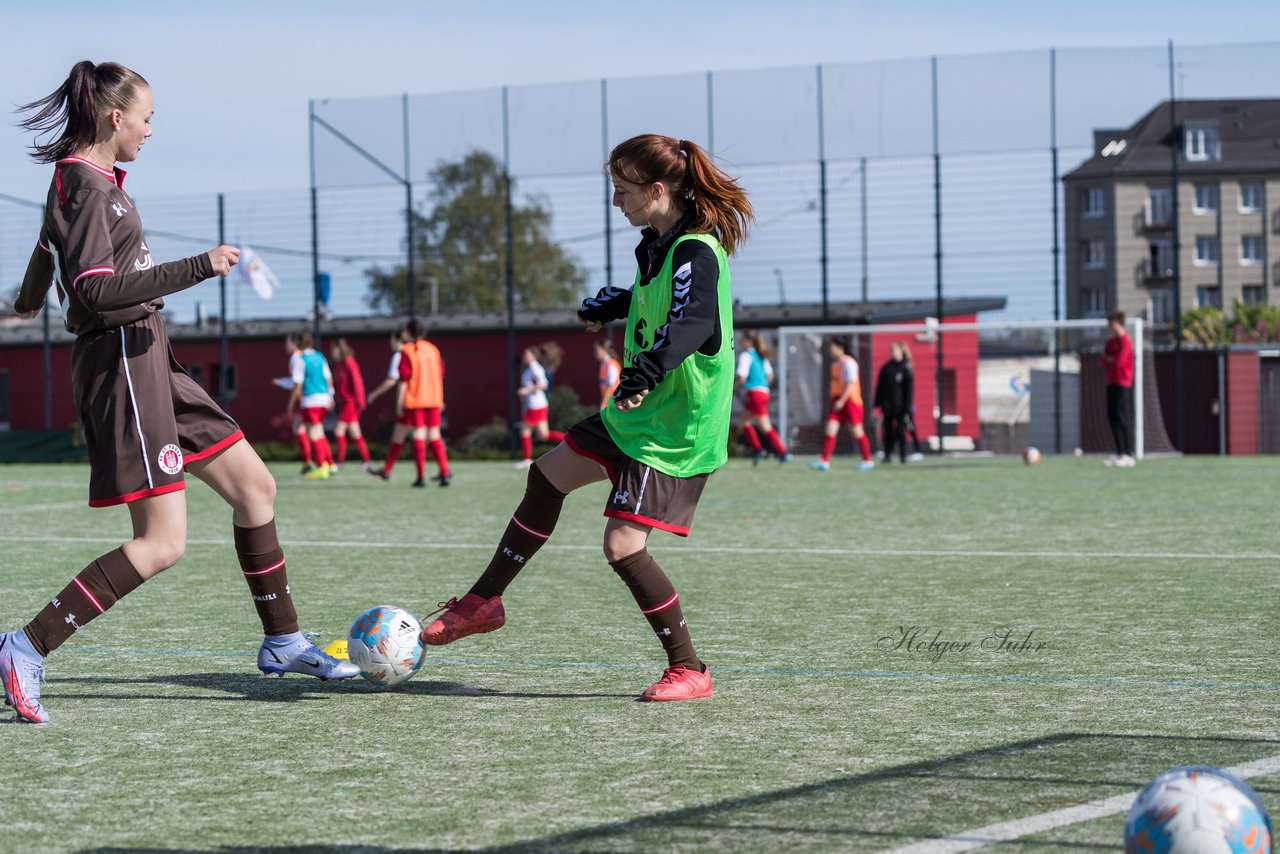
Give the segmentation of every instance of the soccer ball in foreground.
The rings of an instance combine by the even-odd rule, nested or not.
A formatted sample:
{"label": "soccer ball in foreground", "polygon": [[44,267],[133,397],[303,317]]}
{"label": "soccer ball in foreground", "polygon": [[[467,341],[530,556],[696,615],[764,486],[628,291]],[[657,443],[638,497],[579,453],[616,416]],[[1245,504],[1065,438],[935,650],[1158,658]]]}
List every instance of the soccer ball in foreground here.
{"label": "soccer ball in foreground", "polygon": [[1272,851],[1270,820],[1262,803],[1248,785],[1227,772],[1208,766],[1183,766],[1160,774],[1140,792],[1128,814],[1124,833],[1125,851],[1130,854],[1267,854]]}
{"label": "soccer ball in foreground", "polygon": [[373,684],[385,687],[393,687],[410,679],[419,670],[423,649],[420,639],[422,626],[410,612],[394,606],[380,605],[367,610],[356,619],[348,633],[348,654],[351,662],[358,666],[362,677]]}
{"label": "soccer ball in foreground", "polygon": [[1037,465],[1041,460],[1041,453],[1036,447],[1029,447],[1024,450],[1022,457],[1025,463],[1029,465]]}

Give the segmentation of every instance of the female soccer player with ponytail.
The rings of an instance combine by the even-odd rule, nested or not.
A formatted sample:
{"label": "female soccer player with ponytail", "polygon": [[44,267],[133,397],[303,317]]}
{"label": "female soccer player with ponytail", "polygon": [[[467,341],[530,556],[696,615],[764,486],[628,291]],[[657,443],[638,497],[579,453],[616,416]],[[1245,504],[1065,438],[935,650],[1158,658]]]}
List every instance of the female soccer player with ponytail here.
{"label": "female soccer player with ponytail", "polygon": [[274,521],[275,482],[234,421],[184,372],[172,354],[161,314],[164,297],[226,272],[238,261],[239,250],[227,245],[178,261],[155,264],[146,243],[138,212],[122,188],[125,172],[115,164],[133,161],[151,133],[152,94],[144,78],[116,63],[75,65],[66,81],[48,96],[22,108],[32,113],[22,127],[57,138],[33,146],[34,160],[55,165],[43,224],[14,307],[22,316],[37,315],[52,283],[58,288],[68,330],[76,336],[72,352],[72,386],[90,460],[89,506],[128,505],[134,538],[90,563],[23,628],[0,634],[0,669],[6,700],[20,720],[39,724],[49,719],[39,700],[46,655],[145,581],[177,562],[186,546],[185,470],[205,482],[231,506],[236,553],[266,635],[256,661],[263,673],[297,672],[324,678],[352,678],[359,670],[325,655],[300,634]]}
{"label": "female soccer player with ponytail", "polygon": [[632,225],[644,228],[636,253],[639,267],[631,289],[607,287],[581,305],[578,318],[592,332],[613,319],[627,318],[623,367],[612,405],[571,427],[565,440],[530,467],[526,492],[484,573],[461,600],[449,600],[442,615],[423,630],[426,644],[446,644],[470,634],[493,631],[505,624],[502,593],[553,532],[567,493],[607,477],[612,483],[605,509],[604,553],[614,571],[624,581],[667,653],[668,665],[660,679],[641,694],[643,700],[686,700],[712,695],[711,673],[695,652],[674,585],[646,549],[653,528],[688,536],[697,502],[710,474],[726,462],[734,383],[732,304],[727,258],[742,241],[753,211],[738,181],[718,169],[697,145],[652,133],[625,141],[613,150],[607,166],[614,185],[613,203]]}

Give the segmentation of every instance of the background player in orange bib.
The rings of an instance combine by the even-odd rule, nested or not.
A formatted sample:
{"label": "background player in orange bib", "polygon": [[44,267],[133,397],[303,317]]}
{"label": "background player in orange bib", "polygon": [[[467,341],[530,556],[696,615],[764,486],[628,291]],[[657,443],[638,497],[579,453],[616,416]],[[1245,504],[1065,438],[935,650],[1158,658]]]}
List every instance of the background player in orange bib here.
{"label": "background player in orange bib", "polygon": [[619,384],[621,371],[621,364],[610,340],[605,338],[596,340],[594,346],[594,353],[599,364],[598,381],[600,392],[600,408],[603,409],[611,405],[614,392]]}
{"label": "background player in orange bib", "polygon": [[860,449],[862,460],[857,467],[858,472],[873,470],[870,443],[863,426],[864,410],[858,363],[850,353],[848,344],[840,338],[830,338],[828,344],[828,354],[831,360],[829,392],[830,396],[830,408],[826,425],[821,459],[810,464],[816,471],[829,471],[831,457],[835,449],[838,432],[841,425],[847,426]]}
{"label": "background player in orange bib", "polygon": [[407,322],[400,334],[402,344],[394,368],[397,374],[397,423],[384,467],[373,474],[387,481],[403,447],[404,438],[411,430],[417,476],[413,487],[425,487],[426,454],[429,447],[440,471],[434,479],[443,487],[450,485],[451,476],[447,455],[440,428],[442,419],[444,363],[437,347],[426,339],[426,328],[420,321],[414,319]]}

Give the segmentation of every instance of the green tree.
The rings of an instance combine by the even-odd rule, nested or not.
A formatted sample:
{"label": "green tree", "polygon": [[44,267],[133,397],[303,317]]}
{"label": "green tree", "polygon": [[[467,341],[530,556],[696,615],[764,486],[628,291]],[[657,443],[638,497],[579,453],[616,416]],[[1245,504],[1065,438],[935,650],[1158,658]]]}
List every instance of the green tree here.
{"label": "green tree", "polygon": [[1212,306],[1204,306],[1184,311],[1182,317],[1182,339],[1185,344],[1201,347],[1213,347],[1222,346],[1228,343],[1228,324],[1226,316],[1222,309]]}
{"label": "green tree", "polygon": [[[490,154],[475,149],[458,162],[443,162],[429,173],[431,210],[425,216],[414,210],[414,278],[416,285],[415,306],[419,314],[430,308],[431,282],[437,282],[438,310],[443,313],[492,312],[506,310],[506,234],[504,180],[501,164]],[[550,239],[551,211],[542,197],[515,198],[513,181],[512,230],[514,250],[513,285],[517,310],[548,310],[576,307],[585,286],[587,275],[574,258]],[[365,271],[369,281],[368,305],[375,310],[402,314],[408,312],[406,269],[403,263],[389,270],[376,266]]]}
{"label": "green tree", "polygon": [[1280,340],[1280,307],[1266,303],[1248,303],[1236,302],[1233,309],[1234,317],[1232,325],[1234,340],[1238,343],[1273,343]]}

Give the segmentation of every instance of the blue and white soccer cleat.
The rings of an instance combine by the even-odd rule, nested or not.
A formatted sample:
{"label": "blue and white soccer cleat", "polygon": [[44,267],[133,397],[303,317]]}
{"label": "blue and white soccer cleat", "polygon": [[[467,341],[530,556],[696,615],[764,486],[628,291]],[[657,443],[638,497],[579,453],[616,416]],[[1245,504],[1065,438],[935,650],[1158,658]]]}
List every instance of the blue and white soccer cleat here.
{"label": "blue and white soccer cleat", "polygon": [[815,471],[826,472],[830,470],[830,464],[826,461],[819,460],[810,462],[809,467]]}
{"label": "blue and white soccer cleat", "polygon": [[14,708],[19,721],[39,724],[48,722],[49,718],[40,702],[40,684],[44,678],[44,659],[31,645],[24,631],[20,629],[12,632],[0,634],[0,676],[3,682],[6,704]]}
{"label": "blue and white soccer cleat", "polygon": [[266,676],[276,675],[282,677],[287,673],[296,673],[315,677],[324,680],[336,680],[349,679],[359,675],[359,668],[354,664],[336,659],[320,650],[310,639],[311,635],[303,636],[300,632],[289,635],[269,636],[265,638],[257,656],[257,667]]}
{"label": "blue and white soccer cleat", "polygon": [[874,462],[869,460],[865,460],[858,463],[855,471],[864,472],[874,470],[875,466]]}

